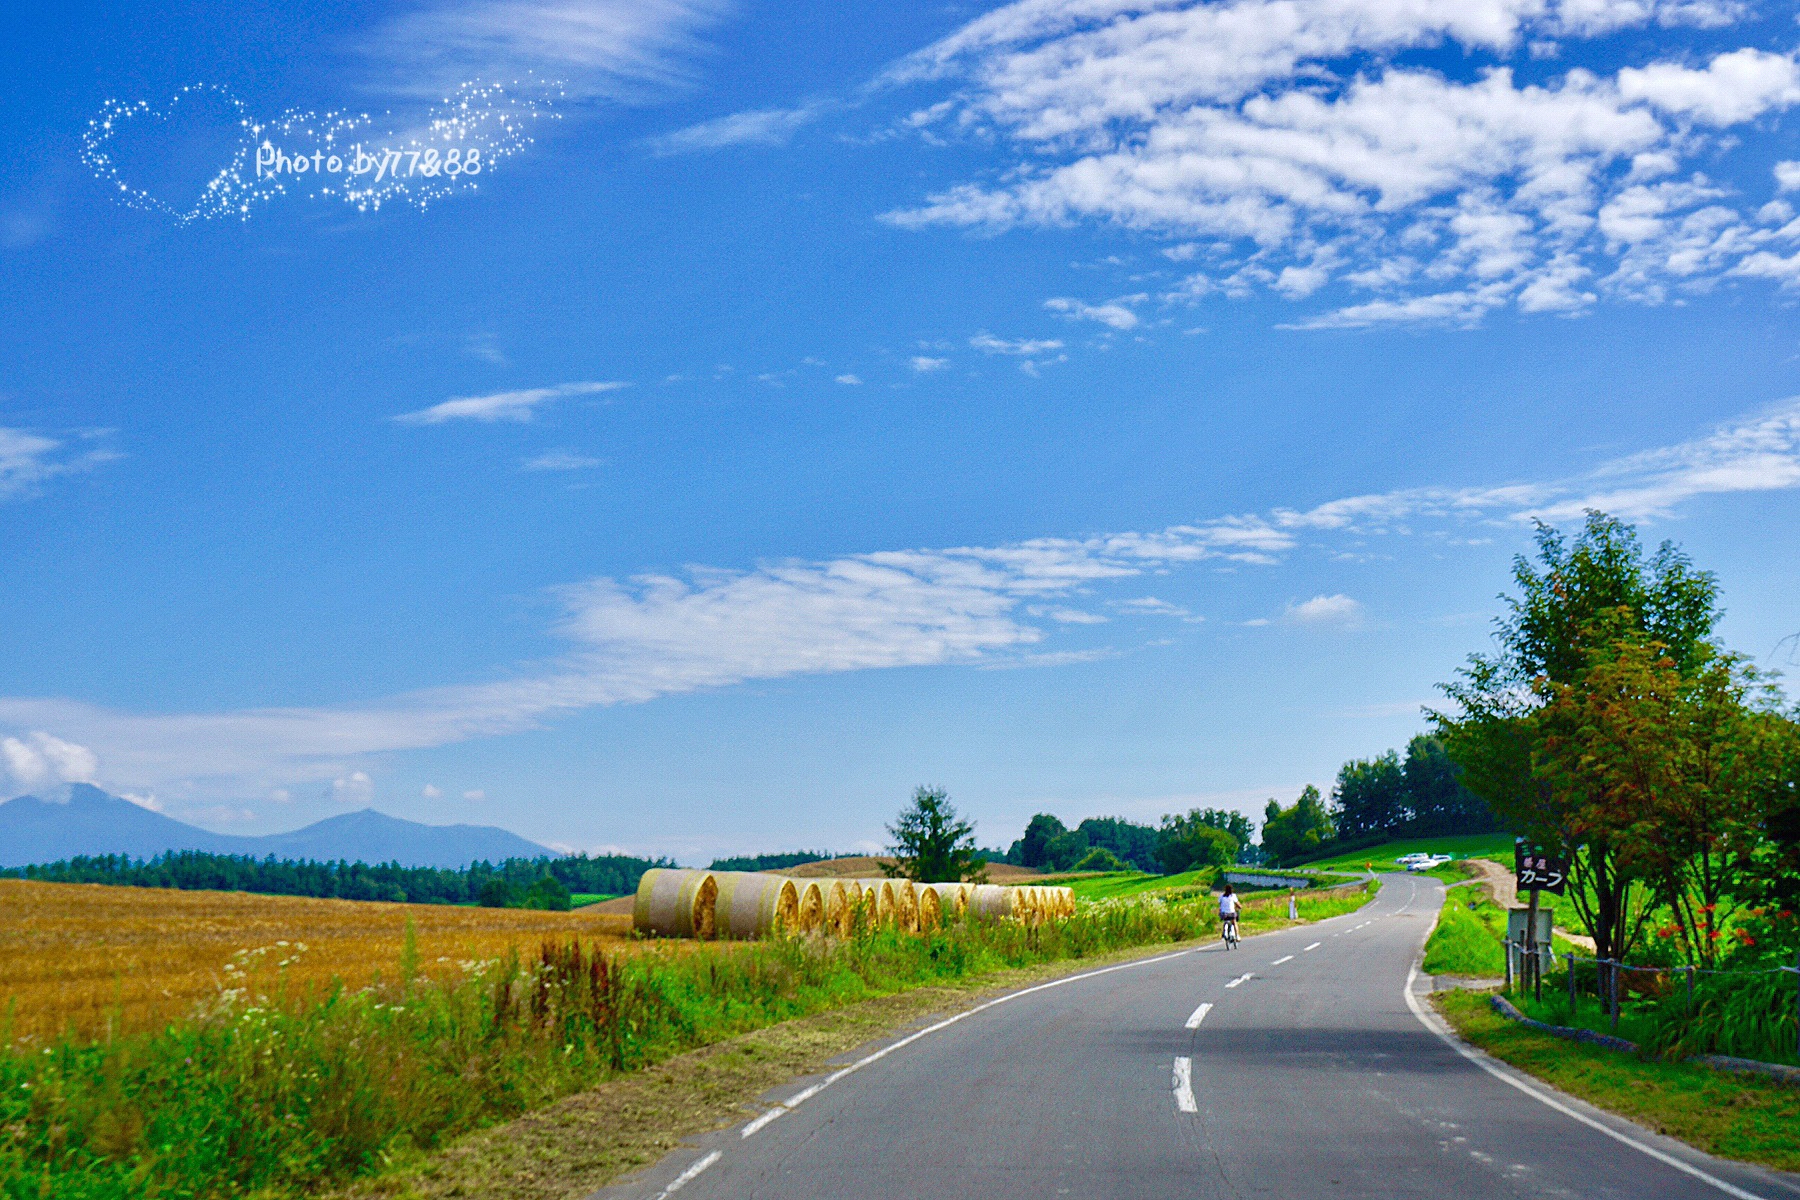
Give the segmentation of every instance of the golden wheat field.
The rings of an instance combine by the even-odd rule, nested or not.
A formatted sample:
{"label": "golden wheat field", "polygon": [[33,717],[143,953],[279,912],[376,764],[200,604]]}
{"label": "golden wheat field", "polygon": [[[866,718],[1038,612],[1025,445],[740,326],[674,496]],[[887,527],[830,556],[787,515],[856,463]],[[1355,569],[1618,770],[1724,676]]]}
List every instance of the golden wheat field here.
{"label": "golden wheat field", "polygon": [[547,936],[603,942],[609,949],[631,948],[629,914],[492,909],[255,895],[237,892],[190,891],[0,880],[0,1037],[46,1036],[68,1030],[90,1036],[156,1027],[187,1015],[228,987],[272,988],[282,976],[289,994],[321,993],[337,979],[354,988],[399,975],[406,922],[413,921],[420,974],[440,979],[464,971],[470,963],[504,956],[513,946],[528,954]]}

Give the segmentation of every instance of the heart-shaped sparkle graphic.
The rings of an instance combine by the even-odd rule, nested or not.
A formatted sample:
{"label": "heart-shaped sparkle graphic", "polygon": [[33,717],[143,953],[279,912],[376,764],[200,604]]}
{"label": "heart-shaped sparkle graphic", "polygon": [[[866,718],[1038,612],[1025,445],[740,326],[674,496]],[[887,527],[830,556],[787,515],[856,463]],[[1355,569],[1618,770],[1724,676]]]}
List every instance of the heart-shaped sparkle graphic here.
{"label": "heart-shaped sparkle graphic", "polygon": [[[369,114],[289,112],[266,124],[255,121],[241,101],[220,85],[196,84],[180,90],[159,109],[144,101],[108,101],[83,134],[82,159],[122,205],[168,217],[179,225],[225,216],[246,219],[259,204],[289,192],[342,200],[363,211],[377,211],[384,202],[401,200],[420,208],[453,192],[475,188],[496,162],[532,144],[527,129],[539,118],[550,116],[548,99],[517,95],[495,85],[472,82],[393,132],[377,136]],[[191,204],[171,203],[120,162],[135,139],[157,150],[159,136],[171,143],[184,122],[200,123],[198,110],[210,104],[212,126],[199,131],[225,142],[226,161],[214,171],[208,166],[204,186]],[[557,85],[532,81],[528,89],[541,97]]]}

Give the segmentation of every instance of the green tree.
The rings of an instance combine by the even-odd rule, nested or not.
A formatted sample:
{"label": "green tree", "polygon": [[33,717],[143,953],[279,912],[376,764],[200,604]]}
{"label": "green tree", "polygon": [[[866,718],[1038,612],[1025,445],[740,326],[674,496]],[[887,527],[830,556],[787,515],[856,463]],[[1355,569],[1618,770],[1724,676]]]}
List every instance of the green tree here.
{"label": "green tree", "polygon": [[1686,674],[1712,652],[1707,640],[1718,617],[1716,580],[1666,541],[1647,562],[1631,526],[1603,513],[1589,510],[1582,532],[1572,544],[1550,526],[1538,523],[1538,567],[1521,555],[1514,562],[1517,597],[1501,596],[1509,612],[1495,623],[1499,653],[1472,656],[1456,681],[1442,686],[1457,711],[1431,714],[1447,751],[1464,769],[1463,780],[1510,828],[1570,858],[1576,888],[1570,893],[1602,958],[1623,958],[1640,936],[1648,905],[1633,891],[1643,878],[1620,842],[1620,830],[1604,819],[1610,801],[1600,781],[1568,772],[1542,770],[1543,738],[1549,731],[1538,712],[1561,687],[1584,688],[1589,669],[1618,641],[1661,643],[1676,671]]}
{"label": "green tree", "polygon": [[1079,871],[1098,871],[1113,872],[1125,870],[1125,863],[1106,847],[1096,847],[1088,852],[1083,858],[1073,865],[1073,869]]}
{"label": "green tree", "polygon": [[960,820],[944,788],[920,786],[915,791],[911,803],[887,829],[895,841],[890,850],[897,862],[890,872],[920,882],[955,882],[978,876],[987,864],[978,855],[972,835],[974,825]]}
{"label": "green tree", "polygon": [[1474,833],[1495,831],[1498,827],[1494,814],[1485,801],[1461,783],[1462,768],[1450,758],[1440,738],[1426,733],[1409,739],[1403,770],[1406,788],[1415,827],[1420,833]]}
{"label": "green tree", "polygon": [[1240,849],[1248,842],[1251,832],[1250,821],[1241,814],[1224,810],[1196,808],[1185,815],[1164,815],[1158,834],[1156,855],[1164,873],[1175,873],[1211,865],[1229,865],[1237,861]]}
{"label": "green tree", "polygon": [[554,911],[569,911],[572,903],[570,890],[551,875],[545,874],[528,889],[523,900],[523,906],[527,908]]}
{"label": "green tree", "polygon": [[1348,761],[1340,769],[1332,792],[1332,814],[1337,837],[1352,837],[1396,828],[1409,823],[1413,815],[1405,776],[1396,753],[1391,750],[1375,759]]}
{"label": "green tree", "polygon": [[1576,684],[1540,684],[1547,701],[1534,720],[1542,735],[1538,774],[1589,799],[1586,817],[1609,832],[1622,862],[1645,878],[1656,902],[1674,915],[1668,931],[1677,937],[1689,961],[1713,969],[1724,949],[1723,938],[1755,872],[1770,815],[1763,806],[1769,781],[1779,776],[1792,753],[1794,725],[1775,709],[1779,693],[1759,683],[1755,669],[1734,655],[1702,655],[1685,676],[1659,643],[1624,640],[1593,650],[1593,663]]}
{"label": "green tree", "polygon": [[1032,817],[1021,840],[1021,861],[1023,866],[1042,869],[1048,861],[1050,844],[1053,839],[1068,832],[1062,822],[1052,814],[1041,813]]}
{"label": "green tree", "polygon": [[491,878],[482,885],[478,902],[480,906],[494,908],[514,907],[517,903],[517,895],[512,886],[503,879]]}
{"label": "green tree", "polygon": [[1298,862],[1317,850],[1321,844],[1333,836],[1334,827],[1317,788],[1310,784],[1305,787],[1294,805],[1284,810],[1271,798],[1265,811],[1265,820],[1262,832],[1262,844],[1269,861],[1277,865]]}

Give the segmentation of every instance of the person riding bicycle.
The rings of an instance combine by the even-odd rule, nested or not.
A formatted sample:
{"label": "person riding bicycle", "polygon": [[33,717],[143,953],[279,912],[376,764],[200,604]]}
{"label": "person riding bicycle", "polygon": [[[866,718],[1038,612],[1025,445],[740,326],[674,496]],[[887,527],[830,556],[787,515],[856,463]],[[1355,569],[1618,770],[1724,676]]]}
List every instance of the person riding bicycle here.
{"label": "person riding bicycle", "polygon": [[1227,943],[1235,943],[1237,936],[1238,915],[1240,904],[1231,884],[1227,883],[1219,899],[1219,913],[1221,924],[1221,931]]}

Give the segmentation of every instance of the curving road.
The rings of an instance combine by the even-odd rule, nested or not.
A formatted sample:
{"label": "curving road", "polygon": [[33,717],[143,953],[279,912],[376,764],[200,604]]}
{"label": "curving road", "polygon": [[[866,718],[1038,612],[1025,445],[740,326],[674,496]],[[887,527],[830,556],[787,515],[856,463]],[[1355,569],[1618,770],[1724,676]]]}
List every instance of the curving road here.
{"label": "curving road", "polygon": [[1010,994],[868,1050],[836,1072],[775,1091],[756,1120],[699,1140],[626,1183],[596,1194],[609,1200],[752,1200],[860,1200],[1229,1197],[1492,1197],[1775,1198],[1800,1196],[1800,1178],[1711,1158],[1559,1094],[1452,1042],[1414,994],[1416,958],[1443,898],[1443,886],[1429,877],[1389,875],[1378,898],[1355,914],[1245,940],[1234,952],[1214,943],[1069,977]]}

